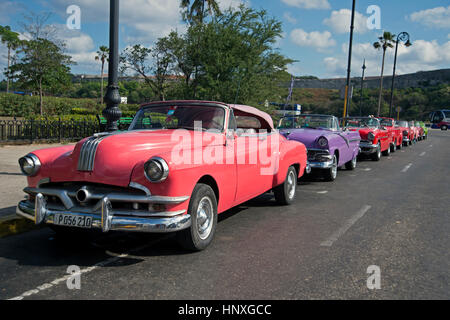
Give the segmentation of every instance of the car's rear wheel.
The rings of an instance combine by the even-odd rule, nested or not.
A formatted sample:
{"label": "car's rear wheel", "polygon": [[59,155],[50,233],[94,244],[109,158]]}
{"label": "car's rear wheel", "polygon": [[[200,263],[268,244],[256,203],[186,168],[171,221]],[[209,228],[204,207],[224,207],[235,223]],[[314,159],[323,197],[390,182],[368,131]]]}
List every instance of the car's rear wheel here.
{"label": "car's rear wheel", "polygon": [[397,149],[400,150],[402,150],[404,142],[403,144],[403,140],[398,146],[397,144]]}
{"label": "car's rear wheel", "polygon": [[337,154],[333,155],[332,163],[332,167],[323,171],[323,175],[326,181],[327,181],[331,182],[336,180],[338,171],[338,160],[336,155]]}
{"label": "car's rear wheel", "polygon": [[195,251],[200,251],[206,249],[213,240],[217,224],[217,202],[215,194],[212,188],[205,184],[197,184],[193,192],[190,202],[189,201],[188,213],[191,217],[191,227],[177,233],[177,240],[182,247],[188,250]]}
{"label": "car's rear wheel", "polygon": [[378,144],[377,149],[375,153],[373,153],[371,157],[373,161],[380,161],[381,157],[381,146],[382,145]]}
{"label": "car's rear wheel", "polygon": [[441,128],[442,131],[447,131],[448,129],[449,128],[445,125],[441,126]]}
{"label": "car's rear wheel", "polygon": [[349,170],[355,170],[357,165],[357,156],[355,156],[352,160],[345,164],[346,169]]}
{"label": "car's rear wheel", "polygon": [[297,172],[294,166],[290,166],[288,170],[286,178],[283,184],[275,188],[274,187],[274,192],[275,198],[277,203],[281,205],[289,205],[293,203],[295,199],[296,193],[297,184],[298,176]]}

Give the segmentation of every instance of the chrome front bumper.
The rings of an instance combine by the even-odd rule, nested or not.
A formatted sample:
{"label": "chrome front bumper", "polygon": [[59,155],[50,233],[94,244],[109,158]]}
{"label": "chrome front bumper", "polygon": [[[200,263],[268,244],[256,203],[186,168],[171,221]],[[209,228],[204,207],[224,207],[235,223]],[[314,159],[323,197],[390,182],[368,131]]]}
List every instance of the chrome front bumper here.
{"label": "chrome front bumper", "polygon": [[333,164],[333,163],[332,159],[331,161],[323,162],[310,162],[310,167],[313,169],[328,169],[332,168]]}
{"label": "chrome front bumper", "polygon": [[361,154],[366,154],[364,155],[372,154],[376,152],[378,148],[378,145],[369,143],[360,143]]}
{"label": "chrome front bumper", "polygon": [[17,215],[33,221],[38,225],[43,224],[54,224],[55,214],[64,214],[82,217],[88,217],[92,219],[92,228],[96,229],[100,229],[104,232],[113,231],[145,232],[152,233],[166,233],[179,231],[191,227],[191,215],[185,214],[169,218],[153,218],[131,217],[114,216],[114,212],[109,209],[108,200],[103,201],[102,210],[100,215],[96,214],[71,211],[60,211],[47,209],[44,198],[42,194],[38,194],[34,205],[27,201],[21,201],[17,207],[16,211]]}
{"label": "chrome front bumper", "polygon": [[[55,215],[71,215],[76,217],[89,218],[92,220],[91,228],[96,229],[100,229],[104,232],[113,231],[124,231],[156,233],[166,233],[179,231],[191,227],[191,218],[189,214],[186,214],[186,210],[164,212],[144,210],[114,209],[112,203],[127,203],[142,204],[147,207],[153,204],[179,204],[188,201],[190,197],[170,197],[154,196],[146,189],[146,195],[131,193],[123,193],[113,192],[109,193],[93,192],[90,196],[96,204],[88,207],[81,205],[74,200],[74,195],[72,191],[52,188],[25,188],[25,192],[36,198],[34,202],[26,200],[20,202],[17,207],[16,214],[33,221],[38,225],[43,224],[55,224]],[[53,203],[47,203],[47,199],[54,197],[60,198],[63,205],[58,206]]]}

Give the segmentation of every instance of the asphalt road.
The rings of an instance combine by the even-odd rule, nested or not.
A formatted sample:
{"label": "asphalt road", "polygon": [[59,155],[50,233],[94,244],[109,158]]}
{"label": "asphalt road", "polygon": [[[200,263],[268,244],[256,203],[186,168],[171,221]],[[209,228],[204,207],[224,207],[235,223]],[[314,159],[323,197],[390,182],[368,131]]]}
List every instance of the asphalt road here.
{"label": "asphalt road", "polygon": [[[429,139],[386,157],[379,162],[361,161],[355,171],[340,170],[337,181],[331,184],[313,178],[299,184],[296,204],[289,207],[277,207],[271,195],[265,195],[221,215],[215,240],[207,250],[199,253],[187,253],[180,250],[171,236],[112,234],[88,236],[77,240],[60,239],[48,228],[0,239],[0,299],[263,299],[450,299],[450,196],[450,136],[449,132],[431,131]],[[78,265],[82,270],[80,290],[69,290],[66,285],[69,265]],[[369,266],[378,266],[381,273],[381,288],[369,290],[367,284]]]}

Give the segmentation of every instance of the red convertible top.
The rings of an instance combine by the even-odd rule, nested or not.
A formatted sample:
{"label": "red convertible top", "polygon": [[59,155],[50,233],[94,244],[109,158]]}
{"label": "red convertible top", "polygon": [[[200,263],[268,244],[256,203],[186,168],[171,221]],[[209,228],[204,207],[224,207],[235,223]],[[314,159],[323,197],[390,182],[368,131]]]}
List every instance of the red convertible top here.
{"label": "red convertible top", "polygon": [[174,101],[163,101],[147,103],[142,104],[140,108],[153,105],[165,104],[194,103],[203,103],[207,104],[209,103],[222,105],[227,106],[242,113],[254,115],[260,118],[266,122],[271,129],[275,128],[274,127],[273,120],[270,115],[256,108],[250,106],[242,105],[231,104],[227,104],[220,102],[209,101],[189,100],[178,100]]}

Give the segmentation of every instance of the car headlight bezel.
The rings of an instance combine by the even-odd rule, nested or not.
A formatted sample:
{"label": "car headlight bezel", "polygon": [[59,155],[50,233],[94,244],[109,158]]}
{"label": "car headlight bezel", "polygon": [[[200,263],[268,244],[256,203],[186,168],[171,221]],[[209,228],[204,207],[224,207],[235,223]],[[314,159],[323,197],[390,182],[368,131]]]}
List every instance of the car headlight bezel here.
{"label": "car headlight bezel", "polygon": [[370,141],[374,141],[375,139],[375,134],[371,132],[369,132],[368,135],[368,140]]}
{"label": "car headlight bezel", "polygon": [[20,168],[22,172],[25,176],[31,177],[37,175],[41,167],[41,163],[39,159],[36,155],[32,154],[28,154],[18,160]]}
{"label": "car headlight bezel", "polygon": [[166,161],[163,159],[159,157],[153,157],[145,163],[144,168],[144,172],[145,176],[150,182],[155,183],[160,183],[166,180],[169,174],[169,167]]}
{"label": "car headlight bezel", "polygon": [[322,136],[323,137],[321,137],[317,140],[317,144],[318,142],[319,147],[323,148],[327,148],[329,144],[327,138]]}

